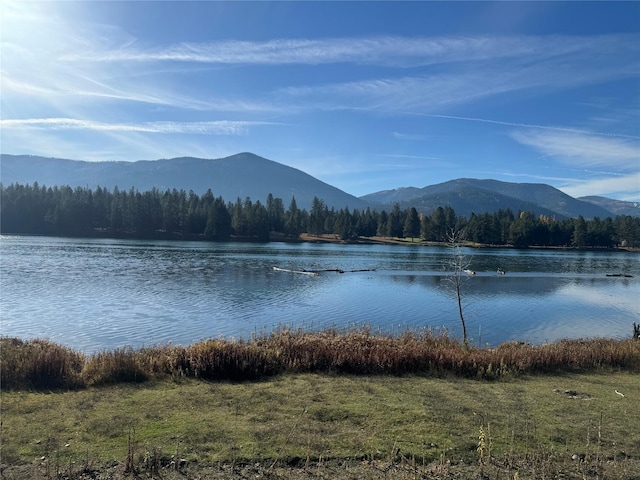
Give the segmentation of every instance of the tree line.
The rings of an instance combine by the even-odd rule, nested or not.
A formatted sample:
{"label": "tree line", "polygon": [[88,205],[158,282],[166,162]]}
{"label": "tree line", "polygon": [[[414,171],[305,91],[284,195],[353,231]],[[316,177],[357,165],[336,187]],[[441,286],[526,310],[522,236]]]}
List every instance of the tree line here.
{"label": "tree line", "polygon": [[451,230],[464,233],[464,240],[481,244],[523,247],[527,246],[590,247],[612,248],[618,246],[640,248],[640,218],[629,216],[586,219],[582,217],[561,220],[524,211],[515,213],[508,209],[491,213],[471,214],[469,218],[457,216],[451,207],[439,207],[429,214],[419,214],[414,207],[403,210],[396,204],[388,211],[371,209],[355,210],[328,208],[324,201],[315,197],[309,210],[298,208],[294,196],[285,210],[283,200],[269,194],[264,203],[247,198],[228,203],[209,190],[202,195],[177,189],[139,191],[134,188],[128,190],[97,188],[45,187],[35,183],[31,185],[13,184],[5,187],[0,183],[0,233],[53,235],[58,236],[109,236],[121,238],[178,238],[220,241],[238,239],[268,241],[275,232],[294,240],[304,233],[316,236],[331,234],[347,242],[362,237],[395,237],[434,242],[446,242]]}

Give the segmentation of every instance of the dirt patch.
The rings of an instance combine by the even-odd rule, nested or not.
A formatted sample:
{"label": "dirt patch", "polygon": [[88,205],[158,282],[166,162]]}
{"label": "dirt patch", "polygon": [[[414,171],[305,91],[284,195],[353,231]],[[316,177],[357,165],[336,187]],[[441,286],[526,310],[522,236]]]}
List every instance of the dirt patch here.
{"label": "dirt patch", "polygon": [[59,466],[48,465],[43,462],[12,466],[2,465],[0,477],[4,479],[30,479],[101,480],[151,479],[160,478],[164,480],[206,479],[217,480],[264,479],[300,480],[305,479],[333,479],[340,480],[371,479],[384,479],[391,478],[399,480],[421,478],[438,479],[478,479],[478,468],[474,466],[442,464],[420,465],[407,461],[389,462],[348,459],[344,460],[312,461],[296,458],[289,461],[281,461],[274,463],[223,464],[213,465],[184,464],[177,466],[173,463],[149,467],[141,467],[132,472],[127,472],[124,463],[110,462],[100,465],[77,466],[73,465]]}
{"label": "dirt patch", "polygon": [[415,459],[400,457],[394,461],[348,459],[312,460],[297,458],[286,460],[229,464],[201,465],[197,463],[165,462],[154,465],[141,465],[133,471],[127,471],[125,463],[109,462],[99,465],[61,465],[55,466],[41,462],[19,465],[0,465],[0,479],[27,480],[127,480],[131,479],[142,480],[244,480],[248,479],[293,480],[326,479],[339,480],[412,480],[419,479],[442,480],[484,480],[504,478],[518,478],[522,480],[545,478],[583,479],[597,474],[598,478],[636,479],[634,472],[640,471],[640,460],[622,454],[618,457],[595,460],[588,459],[583,455],[556,459],[531,457],[527,458],[486,459],[485,465],[460,463],[455,464],[445,461],[423,464]]}
{"label": "dirt patch", "polygon": [[591,400],[591,398],[588,394],[575,391],[576,390],[566,390],[554,389],[554,393],[569,399]]}

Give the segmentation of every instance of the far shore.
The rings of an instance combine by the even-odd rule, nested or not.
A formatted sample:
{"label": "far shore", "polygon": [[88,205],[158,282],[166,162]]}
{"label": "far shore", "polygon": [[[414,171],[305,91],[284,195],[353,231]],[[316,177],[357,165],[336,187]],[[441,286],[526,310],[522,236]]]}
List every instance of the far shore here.
{"label": "far shore", "polygon": [[[425,241],[418,238],[408,238],[386,237],[377,236],[373,237],[361,237],[351,240],[342,240],[337,235],[333,234],[312,235],[307,233],[302,233],[297,240],[291,240],[279,235],[275,235],[270,238],[270,241],[295,241],[311,243],[354,244],[393,245],[436,246],[449,246],[450,244],[446,242],[439,242]],[[459,245],[474,248],[495,248],[518,249],[561,250],[608,251],[619,251],[640,252],[640,248],[621,247],[605,248],[597,248],[593,247],[585,248],[579,248],[568,246],[541,246],[535,245],[524,247],[515,247],[511,245],[499,245],[485,244],[466,241],[462,241]]]}
{"label": "far shore", "polygon": [[[368,237],[360,237],[345,240],[334,234],[312,235],[308,233],[301,233],[296,239],[280,232],[271,232],[267,240],[262,240],[252,237],[231,236],[230,240],[222,241],[212,241],[216,243],[234,242],[259,243],[279,242],[288,243],[314,243],[318,244],[371,245],[435,246],[446,247],[451,245],[446,242],[425,241],[417,237],[413,238],[387,237],[380,236]],[[183,235],[178,233],[156,232],[157,235],[142,237],[131,235],[124,233],[119,236],[111,236],[101,231],[96,231],[94,235],[65,236],[27,233],[13,233],[9,232],[0,234],[4,237],[13,237],[30,236],[37,237],[76,238],[127,240],[164,241],[209,241],[202,235]],[[546,250],[604,251],[617,251],[640,252],[640,248],[618,246],[614,247],[585,247],[533,245],[521,247],[510,245],[500,245],[486,244],[467,241],[461,241],[458,245],[473,248],[492,248],[525,250],[529,249]]]}

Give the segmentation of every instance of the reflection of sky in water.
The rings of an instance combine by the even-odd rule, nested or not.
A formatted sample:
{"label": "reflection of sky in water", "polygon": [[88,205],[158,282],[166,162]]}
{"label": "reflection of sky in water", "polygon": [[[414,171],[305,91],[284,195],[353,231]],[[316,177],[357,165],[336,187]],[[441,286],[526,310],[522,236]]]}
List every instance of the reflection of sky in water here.
{"label": "reflection of sky in water", "polygon": [[[503,276],[494,274],[490,276],[463,276],[462,291],[465,318],[470,337],[476,342],[496,344],[511,339],[539,343],[555,340],[561,338],[596,337],[600,336],[622,338],[630,335],[632,322],[640,320],[640,310],[639,287],[637,279],[629,279],[588,276],[550,275],[534,274],[529,276],[508,274]],[[409,275],[405,277],[397,275],[393,277],[396,282],[408,285],[420,284],[425,290],[437,289],[448,301],[439,305],[441,311],[447,311],[456,301],[455,291],[446,277]],[[452,333],[460,334],[459,318],[450,314],[449,321],[444,324]]]}
{"label": "reflection of sky in water", "polygon": [[[185,344],[209,337],[226,336],[245,337],[283,325],[308,329],[369,325],[376,329],[398,333],[407,328],[444,328],[457,337],[461,331],[454,290],[443,268],[451,258],[448,248],[358,245],[256,244],[124,241],[9,237],[0,240],[0,291],[2,303],[2,336],[46,337],[88,352],[127,344],[137,346],[169,341]],[[510,338],[537,343],[568,337],[600,336],[629,337],[633,321],[640,321],[640,255],[621,252],[592,252],[485,249],[464,249],[476,275],[463,277],[462,294],[469,334],[474,342],[497,344]],[[273,266],[291,269],[314,269],[373,270],[340,274],[327,271],[316,277],[273,271]],[[609,278],[606,273],[633,273],[634,278]],[[506,275],[495,274],[498,266],[508,271]]]}

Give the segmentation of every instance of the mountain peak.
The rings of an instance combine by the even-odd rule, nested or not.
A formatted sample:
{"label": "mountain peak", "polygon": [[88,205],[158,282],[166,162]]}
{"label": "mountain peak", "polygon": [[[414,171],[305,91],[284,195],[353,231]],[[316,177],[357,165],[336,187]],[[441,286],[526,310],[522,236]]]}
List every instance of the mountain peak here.
{"label": "mountain peak", "polygon": [[294,196],[299,208],[311,209],[314,196],[323,199],[329,208],[366,208],[367,203],[294,168],[264,158],[249,152],[243,152],[225,158],[211,159],[184,157],[169,159],[126,162],[91,162],[22,155],[1,154],[1,181],[5,184],[17,183],[26,184],[38,183],[45,186],[99,187],[127,189],[133,187],[141,191],[157,188],[161,190],[177,188],[202,194],[210,188],[214,195],[231,202],[248,197],[253,201],[264,202],[269,194],[282,199],[286,208]]}

